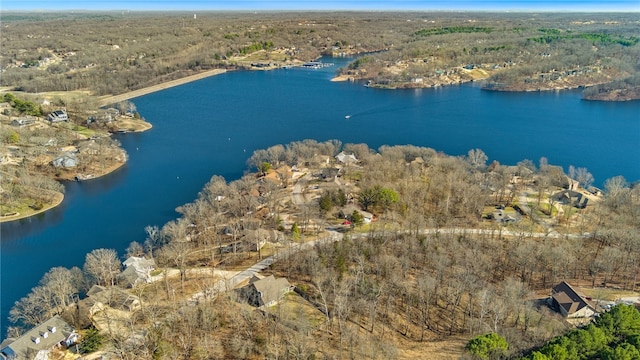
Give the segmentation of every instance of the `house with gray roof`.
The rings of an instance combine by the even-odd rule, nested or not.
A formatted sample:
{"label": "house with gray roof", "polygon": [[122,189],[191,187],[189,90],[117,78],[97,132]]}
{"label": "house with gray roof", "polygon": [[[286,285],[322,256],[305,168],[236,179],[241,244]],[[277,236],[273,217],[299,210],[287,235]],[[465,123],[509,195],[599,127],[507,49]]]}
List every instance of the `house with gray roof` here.
{"label": "house with gray roof", "polygon": [[336,155],[335,157],[337,161],[343,164],[355,164],[359,162],[359,161],[353,153],[351,154],[347,154],[343,151]]}
{"label": "house with gray roof", "polygon": [[570,205],[577,208],[582,209],[586,207],[589,199],[581,193],[577,191],[571,190],[566,190],[566,189],[552,195],[555,200],[563,204]]}
{"label": "house with gray roof", "polygon": [[122,289],[115,286],[110,287],[106,287],[98,285],[94,285],[87,293],[87,298],[80,300],[79,305],[80,306],[89,310],[89,317],[100,311],[104,311],[107,307],[111,308],[131,312],[139,309],[141,305],[138,297]]}
{"label": "house with gray roof", "polygon": [[286,293],[292,291],[293,287],[286,278],[281,278],[277,279],[272,275],[262,279],[255,277],[251,279],[249,284],[239,289],[238,293],[240,301],[245,301],[251,305],[263,309],[277,304]]}
{"label": "house with gray roof", "polygon": [[13,340],[9,339],[3,343],[0,349],[0,359],[7,360],[45,360],[49,358],[50,351],[55,348],[66,348],[76,343],[79,337],[71,325],[65,322],[60,316],[56,315],[28,331],[17,339]]}
{"label": "house with gray roof", "polygon": [[48,114],[47,119],[52,123],[60,122],[64,122],[68,121],[68,116],[66,112],[67,111],[60,109],[62,110],[58,110],[51,112],[53,113]]}
{"label": "house with gray roof", "polygon": [[33,124],[37,121],[35,119],[29,118],[19,118],[15,119],[11,122],[11,126],[18,127],[25,127]]}
{"label": "house with gray roof", "polygon": [[52,161],[51,160],[51,164],[55,167],[60,168],[70,168],[77,167],[78,163],[78,160],[76,154],[72,152],[65,152],[60,156]]}
{"label": "house with gray roof", "polygon": [[118,276],[119,282],[129,287],[134,287],[143,283],[151,283],[151,273],[156,267],[155,261],[152,259],[148,259],[141,257],[131,256],[124,261],[125,270]]}

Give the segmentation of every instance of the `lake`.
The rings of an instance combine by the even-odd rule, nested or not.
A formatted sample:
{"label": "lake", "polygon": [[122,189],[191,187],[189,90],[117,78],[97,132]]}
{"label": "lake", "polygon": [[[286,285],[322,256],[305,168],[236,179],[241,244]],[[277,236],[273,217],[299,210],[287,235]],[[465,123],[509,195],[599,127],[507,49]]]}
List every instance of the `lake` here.
{"label": "lake", "polygon": [[14,302],[29,292],[49,268],[56,266],[82,266],[86,253],[96,248],[114,248],[122,255],[130,242],[145,240],[144,226],[161,225],[177,216],[174,208],[193,200],[212,175],[223,175],[228,181],[239,178],[247,168],[246,159],[257,149],[309,138],[319,140],[338,139],[345,143],[367,143],[373,150],[384,144],[411,144],[429,147],[453,155],[465,155],[469,149],[480,148],[493,160],[510,165],[527,158],[537,163],[543,155],[554,165],[585,167],[594,175],[597,186],[609,178],[620,174],[630,181],[640,180],[640,102],[610,103],[581,101],[579,91],[528,93],[503,93],[483,91],[476,84],[417,90],[384,90],[367,88],[358,83],[329,81],[338,66],[346,65],[347,59],[324,59],[336,64],[334,68],[230,72],[134,99],[137,109],[155,127],[146,133],[117,135],[130,157],[125,167],[103,178],[77,183],[66,183],[66,198],[60,207],[35,217],[1,225],[0,279],[1,293],[0,326],[4,337],[8,313]]}

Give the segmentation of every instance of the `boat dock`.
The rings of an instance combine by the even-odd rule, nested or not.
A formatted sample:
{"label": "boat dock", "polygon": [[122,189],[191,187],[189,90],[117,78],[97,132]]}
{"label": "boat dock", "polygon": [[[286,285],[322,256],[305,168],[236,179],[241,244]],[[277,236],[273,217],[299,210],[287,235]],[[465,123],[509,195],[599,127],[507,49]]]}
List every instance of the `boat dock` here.
{"label": "boat dock", "polygon": [[331,63],[326,63],[314,61],[310,62],[308,62],[303,64],[302,67],[307,68],[317,69],[327,67],[331,67],[335,64]]}

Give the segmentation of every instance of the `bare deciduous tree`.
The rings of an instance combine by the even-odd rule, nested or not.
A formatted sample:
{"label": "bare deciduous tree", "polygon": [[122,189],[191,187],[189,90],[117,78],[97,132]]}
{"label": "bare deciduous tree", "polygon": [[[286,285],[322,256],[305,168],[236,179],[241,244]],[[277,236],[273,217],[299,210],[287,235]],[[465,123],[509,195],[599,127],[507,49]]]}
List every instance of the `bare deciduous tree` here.
{"label": "bare deciduous tree", "polygon": [[486,163],[488,159],[487,155],[480,149],[471,149],[468,153],[467,160],[473,168],[479,170],[483,170],[486,165]]}
{"label": "bare deciduous tree", "polygon": [[117,277],[121,270],[121,264],[116,251],[112,249],[96,249],[87,254],[84,265],[83,270],[99,284],[107,286],[113,286]]}

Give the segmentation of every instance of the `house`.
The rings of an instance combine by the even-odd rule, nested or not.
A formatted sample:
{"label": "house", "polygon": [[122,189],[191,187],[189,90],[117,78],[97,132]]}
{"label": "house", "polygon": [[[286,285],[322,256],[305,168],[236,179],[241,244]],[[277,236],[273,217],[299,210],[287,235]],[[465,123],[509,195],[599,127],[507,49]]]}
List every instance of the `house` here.
{"label": "house", "polygon": [[65,152],[60,156],[52,161],[51,160],[51,164],[55,167],[60,168],[70,168],[78,166],[78,162],[76,154],[71,152]]}
{"label": "house", "polygon": [[293,287],[286,278],[281,278],[277,279],[272,275],[268,276],[268,277],[261,279],[254,277],[250,280],[249,284],[239,289],[238,293],[241,300],[246,302],[251,305],[263,309],[274,305],[279,302],[283,295],[291,291]]}
{"label": "house", "polygon": [[19,119],[14,119],[11,123],[12,126],[17,127],[24,127],[35,123],[35,121],[34,119],[26,118],[17,118]]}
{"label": "house", "polygon": [[550,302],[553,308],[567,318],[587,318],[593,316],[596,312],[595,308],[585,297],[580,294],[570,285],[564,281],[553,287]]}
{"label": "house", "polygon": [[64,153],[60,156],[52,161],[51,160],[51,164],[55,167],[60,168],[69,168],[76,167],[78,164],[77,156],[73,153],[69,152],[65,152],[67,153]]}
{"label": "house", "polygon": [[284,165],[276,169],[268,172],[264,177],[264,179],[269,181],[276,185],[281,186],[287,187],[289,185],[289,181],[292,177],[292,172],[291,167],[287,166],[288,165]]}
{"label": "house", "polygon": [[64,122],[68,121],[68,116],[65,110],[56,110],[48,115],[47,119],[51,122],[53,123],[60,122]]}
{"label": "house", "polygon": [[152,259],[148,259],[141,257],[131,256],[123,262],[125,269],[118,277],[119,282],[129,287],[134,287],[142,283],[151,283],[151,273],[156,267],[155,261]]}
{"label": "house", "polygon": [[577,180],[571,179],[571,178],[567,176],[566,179],[567,187],[568,189],[573,191],[578,190],[580,184]]}
{"label": "house", "polygon": [[343,164],[353,164],[358,163],[359,160],[356,158],[354,154],[347,154],[343,151],[336,155],[335,157],[337,161]]}
{"label": "house", "polygon": [[[251,251],[257,252],[268,242],[274,242],[278,240],[279,236],[277,230],[270,231],[262,228],[258,228],[253,230],[249,229],[243,231],[244,238],[243,236],[244,246]],[[260,212],[263,210],[268,210],[268,208],[264,208],[258,212]]]}
{"label": "house", "polygon": [[320,175],[321,178],[326,181],[335,181],[336,178],[339,177],[340,169],[336,168],[332,168],[326,167],[327,168],[322,168]]}
{"label": "house", "polygon": [[515,215],[517,214],[510,214],[504,211],[504,209],[496,209],[492,214],[493,219],[500,223],[513,223],[518,221],[520,219]]}
{"label": "house", "polygon": [[602,196],[602,190],[594,186],[589,186],[587,189],[587,191],[593,195],[598,196]]}
{"label": "house", "polygon": [[0,359],[15,360],[25,360],[29,359],[44,360],[49,358],[49,352],[56,347],[66,348],[74,344],[78,341],[78,335],[73,328],[60,317],[56,315],[28,331],[17,339],[5,341],[0,349]]}
{"label": "house", "polygon": [[564,204],[569,204],[577,208],[581,208],[581,209],[586,207],[589,199],[581,193],[573,190],[563,190],[551,196],[556,200]]}
{"label": "house", "polygon": [[108,108],[99,113],[99,119],[103,122],[110,122],[114,120],[121,114],[119,110],[115,108]]}
{"label": "house", "polygon": [[110,287],[106,287],[98,285],[94,285],[87,293],[87,298],[80,300],[79,307],[88,309],[89,316],[93,316],[97,312],[103,311],[109,308],[126,311],[134,311],[139,309],[141,305],[140,300],[137,296],[133,295],[122,289],[114,286]]}

